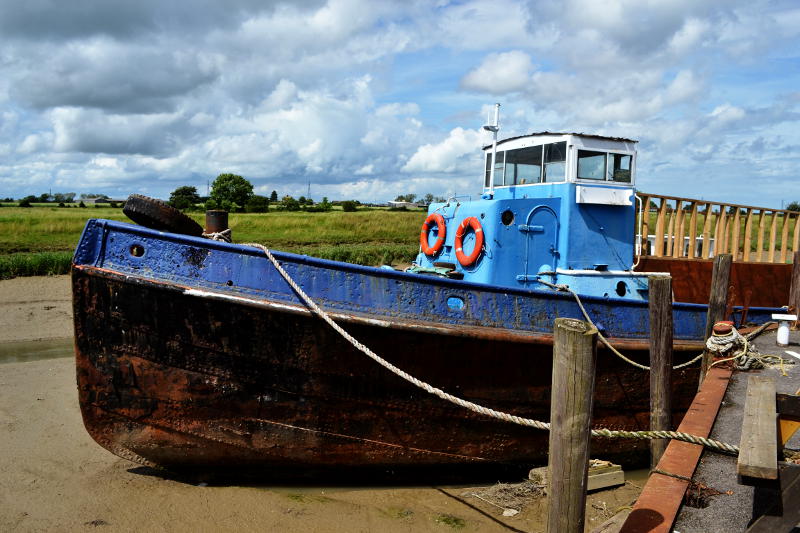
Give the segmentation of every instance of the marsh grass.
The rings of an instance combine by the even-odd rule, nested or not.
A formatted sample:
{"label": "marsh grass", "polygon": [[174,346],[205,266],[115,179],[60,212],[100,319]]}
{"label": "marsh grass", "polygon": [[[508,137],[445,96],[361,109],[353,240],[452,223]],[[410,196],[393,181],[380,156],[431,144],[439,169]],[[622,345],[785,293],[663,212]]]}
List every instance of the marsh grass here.
{"label": "marsh grass", "polygon": [[[318,213],[272,211],[264,214],[249,213],[231,214],[229,220],[235,242],[257,242],[270,248],[334,260],[366,265],[410,263],[418,251],[418,238],[420,227],[426,215],[424,211],[395,212],[384,210],[360,210],[356,212],[335,211]],[[88,218],[99,218],[128,221],[120,208],[100,207],[72,208],[34,207],[30,208],[6,207],[0,209],[0,278],[19,276],[68,273],[71,256]],[[186,213],[203,226],[204,213]]]}

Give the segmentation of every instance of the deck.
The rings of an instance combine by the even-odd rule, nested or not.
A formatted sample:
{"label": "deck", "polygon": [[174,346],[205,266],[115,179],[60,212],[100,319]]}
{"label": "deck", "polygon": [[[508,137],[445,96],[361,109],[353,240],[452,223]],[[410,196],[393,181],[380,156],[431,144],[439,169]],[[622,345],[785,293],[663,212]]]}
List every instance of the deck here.
{"label": "deck", "polygon": [[[769,511],[781,497],[775,488],[767,485],[757,487],[739,483],[737,476],[737,457],[704,451],[698,465],[692,474],[693,465],[686,447],[697,448],[692,444],[674,443],[682,446],[671,446],[658,466],[665,471],[664,464],[674,469],[669,473],[691,477],[692,485],[676,477],[666,478],[663,474],[652,473],[644,490],[621,530],[625,532],[660,531],[725,533],[737,531],[758,530],[756,521],[766,513],[771,523],[766,530],[775,532],[792,530],[793,526],[800,526],[800,518],[790,518],[800,507],[800,497],[783,511],[782,525],[776,526],[782,520]],[[749,376],[773,376],[777,393],[794,394],[800,389],[800,360],[795,360],[796,364],[785,365],[786,377],[777,367],[745,372],[733,372],[711,432],[711,438],[738,445],[740,441],[745,400]],[[771,330],[753,342],[762,353],[780,355],[788,359],[794,359],[785,353],[786,349],[800,353],[800,331],[791,332],[789,348],[776,346],[776,332]],[[784,484],[800,471],[800,465],[781,468]],[[703,508],[690,506],[683,494],[688,484],[694,500],[699,500]],[[787,442],[786,448],[800,450],[800,431]],[[786,527],[786,520],[797,520]],[[693,415],[703,417],[700,411]]]}

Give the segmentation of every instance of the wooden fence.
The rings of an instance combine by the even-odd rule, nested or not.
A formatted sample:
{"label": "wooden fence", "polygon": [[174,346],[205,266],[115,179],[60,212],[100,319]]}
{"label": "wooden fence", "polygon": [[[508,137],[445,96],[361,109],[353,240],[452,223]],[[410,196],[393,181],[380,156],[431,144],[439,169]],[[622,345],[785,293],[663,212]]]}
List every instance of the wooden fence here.
{"label": "wooden fence", "polygon": [[785,263],[792,260],[792,252],[800,250],[800,212],[741,205],[718,203],[686,198],[640,193],[636,194],[642,201],[637,206],[637,223],[641,255],[657,257],[690,258],[708,259],[722,253],[731,253],[735,261]]}

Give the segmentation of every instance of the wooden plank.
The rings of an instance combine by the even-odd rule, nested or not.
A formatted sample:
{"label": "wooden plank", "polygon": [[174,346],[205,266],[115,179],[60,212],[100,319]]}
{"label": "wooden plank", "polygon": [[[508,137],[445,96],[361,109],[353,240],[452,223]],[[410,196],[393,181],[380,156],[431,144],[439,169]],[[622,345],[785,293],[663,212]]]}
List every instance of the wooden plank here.
{"label": "wooden plank", "polygon": [[764,487],[757,487],[754,497],[764,501],[770,501],[771,505],[767,506],[764,513],[760,517],[756,518],[746,531],[750,533],[773,533],[793,531],[797,531],[796,524],[800,523],[800,486],[800,466],[787,464],[782,464],[780,470],[780,483],[777,491]]}
{"label": "wooden plank", "polygon": [[746,262],[750,261],[752,241],[752,228],[753,210],[748,208],[746,215],[745,224],[745,238],[743,248],[743,258],[742,260]]}
{"label": "wooden plank", "polygon": [[665,219],[668,206],[666,200],[662,200],[658,212],[656,223],[655,238],[655,243],[653,255],[657,257],[662,257],[664,254],[664,239]]}
{"label": "wooden plank", "polygon": [[800,213],[796,217],[795,223],[793,231],[792,250],[794,252],[800,251]]}
{"label": "wooden plank", "polygon": [[669,220],[667,228],[666,244],[665,249],[664,255],[668,257],[672,255],[676,225],[677,210],[673,209],[669,216]]}
{"label": "wooden plank", "polygon": [[741,432],[740,449],[737,464],[737,474],[742,477],[772,480],[778,479],[777,449],[777,419],[775,382],[774,377],[749,375]]}
{"label": "wooden plank", "polygon": [[696,250],[697,222],[698,206],[697,202],[692,202],[691,214],[689,224],[689,245],[688,258],[696,258]]}
{"label": "wooden plank", "polygon": [[675,239],[672,246],[672,257],[683,257],[683,246],[686,239],[684,239],[684,220],[686,220],[686,213],[684,212],[682,203],[679,201],[675,207],[675,212],[678,217],[675,223]]}
{"label": "wooden plank", "polygon": [[756,261],[760,262],[763,260],[764,242],[764,233],[766,218],[764,209],[759,212],[758,226],[757,247],[757,256]]}
{"label": "wooden plank", "polygon": [[789,299],[788,304],[790,308],[794,308],[794,313],[800,313],[800,251],[795,251],[793,255],[793,263],[790,281]]}
{"label": "wooden plank", "polygon": [[776,245],[777,223],[777,213],[773,211],[772,216],[770,231],[770,236],[768,258],[768,262],[774,262],[775,256]]}
{"label": "wooden plank", "polygon": [[741,225],[740,208],[736,207],[735,213],[733,217],[733,227],[732,231],[730,251],[733,256],[733,260],[735,261],[739,260],[739,249],[740,239]]}
{"label": "wooden plank", "polygon": [[702,233],[703,240],[702,245],[702,259],[709,259],[711,251],[711,226],[713,217],[712,204],[707,202],[705,205],[705,211],[703,228]]}
{"label": "wooden plank", "polygon": [[724,253],[728,253],[729,247],[729,217],[727,213],[727,205],[720,205],[720,223],[721,225],[720,234],[721,232],[718,250],[716,255]]}
{"label": "wooden plank", "polygon": [[[707,312],[705,334],[704,338],[708,339],[712,334],[713,325],[717,322],[725,319],[727,305],[732,257],[728,254],[719,254],[714,259],[709,304]],[[712,354],[706,351],[701,363],[700,380],[701,386],[712,360]]]}
{"label": "wooden plank", "polygon": [[781,243],[780,262],[785,263],[787,259],[788,255],[789,243],[789,235],[790,219],[788,214],[784,213],[782,218],[783,220],[783,226],[781,234]]}
{"label": "wooden plank", "polygon": [[[648,281],[650,336],[650,430],[671,430],[671,385],[673,352],[672,347],[672,340],[674,333],[672,307],[672,280],[670,276],[649,276]],[[651,461],[651,469],[657,465],[669,442],[664,439],[655,439],[650,441]]]}
{"label": "wooden plank", "polygon": [[642,211],[642,216],[641,241],[640,245],[641,245],[640,255],[650,255],[651,250],[649,248],[649,232],[650,224],[649,220],[650,214],[650,196],[646,196],[643,198]]}
{"label": "wooden plank", "polygon": [[584,530],[586,493],[589,458],[589,447],[595,376],[597,330],[588,323],[574,319],[556,318],[554,330],[553,370],[552,378],[548,476],[550,497],[548,511],[547,531],[552,533],[563,532],[579,532]]}
{"label": "wooden plank", "polygon": [[625,479],[624,472],[618,467],[619,470],[599,473],[594,473],[590,470],[587,483],[587,490],[589,491],[621,485],[625,483]]}
{"label": "wooden plank", "polygon": [[783,417],[784,416],[800,419],[800,396],[785,394],[776,394],[776,409],[778,414]]}

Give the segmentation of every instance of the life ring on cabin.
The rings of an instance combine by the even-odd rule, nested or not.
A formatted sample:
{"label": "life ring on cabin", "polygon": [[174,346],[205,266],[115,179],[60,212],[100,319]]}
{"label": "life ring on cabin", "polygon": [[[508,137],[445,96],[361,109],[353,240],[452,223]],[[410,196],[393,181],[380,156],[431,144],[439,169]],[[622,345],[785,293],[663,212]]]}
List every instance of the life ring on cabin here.
{"label": "life ring on cabin", "polygon": [[[454,245],[455,247],[456,257],[461,265],[467,267],[475,263],[480,255],[482,251],[484,240],[483,231],[479,220],[475,217],[468,217],[463,220],[456,231]],[[463,240],[466,234],[467,228],[471,228],[475,235],[475,240],[472,252],[468,255],[464,254],[463,249]]]}
{"label": "life ring on cabin", "polygon": [[177,209],[160,200],[137,194],[130,194],[123,208],[123,213],[136,223],[152,229],[194,236],[202,236],[203,228],[195,221]]}
{"label": "life ring on cabin", "polygon": [[[422,226],[419,239],[422,252],[428,256],[434,256],[441,250],[445,242],[446,226],[443,216],[437,213],[431,213],[423,223]],[[428,241],[428,235],[433,223],[436,224],[438,231],[438,237],[433,246],[429,246]]]}

